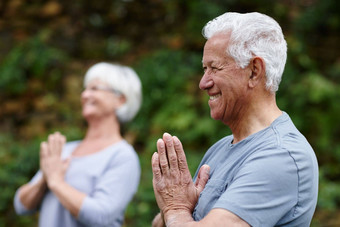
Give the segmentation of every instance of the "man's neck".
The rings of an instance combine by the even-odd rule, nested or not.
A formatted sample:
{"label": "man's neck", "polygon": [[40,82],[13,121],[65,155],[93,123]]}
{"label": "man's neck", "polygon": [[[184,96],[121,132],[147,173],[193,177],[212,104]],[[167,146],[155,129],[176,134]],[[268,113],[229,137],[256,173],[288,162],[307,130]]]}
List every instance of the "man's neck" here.
{"label": "man's neck", "polygon": [[280,116],[283,112],[276,106],[275,96],[261,101],[257,101],[253,103],[247,109],[242,111],[243,114],[236,120],[228,124],[233,134],[234,139],[233,143],[237,143],[251,135],[264,129],[270,126],[272,122]]}

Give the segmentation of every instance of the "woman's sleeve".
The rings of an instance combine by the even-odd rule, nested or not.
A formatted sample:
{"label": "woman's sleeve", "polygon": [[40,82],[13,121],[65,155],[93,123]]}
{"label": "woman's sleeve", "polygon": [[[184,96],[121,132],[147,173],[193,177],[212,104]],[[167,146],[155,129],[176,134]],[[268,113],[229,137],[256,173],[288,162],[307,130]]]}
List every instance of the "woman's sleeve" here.
{"label": "woman's sleeve", "polygon": [[137,154],[133,151],[127,151],[121,153],[118,157],[114,157],[119,161],[114,163],[97,182],[94,192],[87,196],[84,200],[78,216],[78,220],[91,226],[106,226],[113,223],[118,222],[122,223],[123,221],[125,208],[128,204],[137,190],[139,184],[140,174],[140,166]]}

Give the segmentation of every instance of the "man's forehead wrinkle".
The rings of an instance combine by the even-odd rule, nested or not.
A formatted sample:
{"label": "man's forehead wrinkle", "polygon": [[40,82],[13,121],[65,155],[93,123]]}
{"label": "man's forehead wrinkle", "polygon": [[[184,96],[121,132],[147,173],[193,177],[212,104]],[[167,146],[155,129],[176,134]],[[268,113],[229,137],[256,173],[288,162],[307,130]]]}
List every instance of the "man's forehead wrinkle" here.
{"label": "man's forehead wrinkle", "polygon": [[211,65],[217,63],[219,62],[215,60],[210,60],[206,61],[202,60],[202,64],[205,65]]}

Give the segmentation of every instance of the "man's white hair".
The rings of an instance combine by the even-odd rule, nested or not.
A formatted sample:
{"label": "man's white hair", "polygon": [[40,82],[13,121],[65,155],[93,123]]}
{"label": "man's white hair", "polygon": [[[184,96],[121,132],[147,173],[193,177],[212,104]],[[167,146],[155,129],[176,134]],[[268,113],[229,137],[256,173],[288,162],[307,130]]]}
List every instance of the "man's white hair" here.
{"label": "man's white hair", "polygon": [[266,15],[254,12],[243,14],[230,12],[219,16],[207,23],[203,29],[202,33],[205,38],[208,39],[218,33],[230,33],[230,44],[225,53],[231,56],[241,68],[247,67],[252,57],[257,56],[264,58],[266,70],[266,88],[270,91],[275,93],[278,89],[284,69],[287,57],[287,44],[284,38],[281,27],[279,25],[274,19]]}

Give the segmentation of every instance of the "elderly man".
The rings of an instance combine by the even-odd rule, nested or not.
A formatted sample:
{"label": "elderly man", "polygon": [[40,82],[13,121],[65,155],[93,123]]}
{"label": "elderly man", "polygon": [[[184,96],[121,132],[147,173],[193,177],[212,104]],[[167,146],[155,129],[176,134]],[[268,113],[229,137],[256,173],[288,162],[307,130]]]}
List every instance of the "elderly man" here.
{"label": "elderly man", "polygon": [[276,104],[275,93],[278,89],[286,60],[287,45],[280,27],[276,21],[265,15],[258,13],[239,14],[235,13],[226,13],[211,21],[204,27],[203,34],[207,40],[204,47],[203,60],[204,74],[199,85],[209,96],[210,113],[212,118],[221,121],[231,129],[232,135],[224,137],[212,146],[206,153],[193,180],[191,179],[182,145],[178,138],[166,133],[157,142],[157,151],[152,157],[153,185],[156,199],[161,212],[153,221],[153,226],[169,226],[173,227],[200,226],[309,226],[316,206],[318,187],[318,164],[313,150],[306,139],[296,128],[287,113],[280,110]]}

